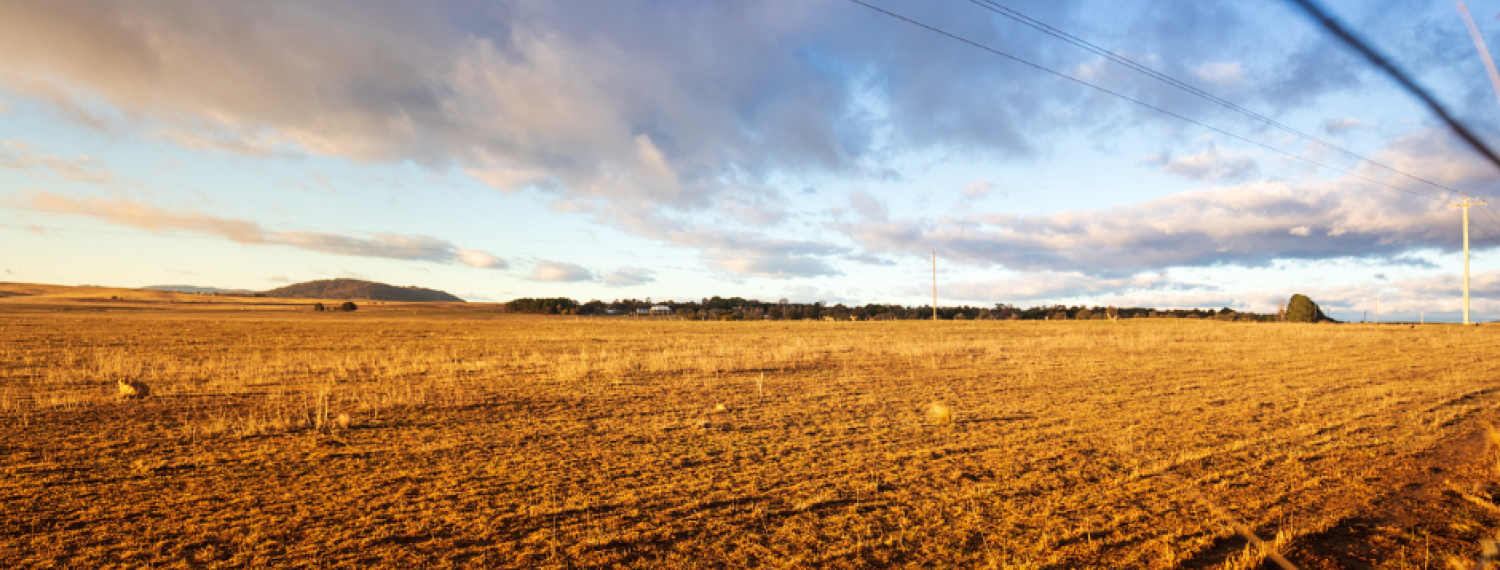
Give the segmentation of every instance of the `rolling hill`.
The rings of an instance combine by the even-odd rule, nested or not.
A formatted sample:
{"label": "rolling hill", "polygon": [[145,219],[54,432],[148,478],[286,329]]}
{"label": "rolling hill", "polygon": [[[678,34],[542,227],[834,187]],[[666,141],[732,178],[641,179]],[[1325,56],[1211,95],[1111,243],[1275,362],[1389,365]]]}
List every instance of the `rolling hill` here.
{"label": "rolling hill", "polygon": [[352,279],[329,279],[312,281],[285,286],[265,292],[266,297],[289,298],[366,300],[381,301],[422,302],[464,302],[463,299],[442,291],[411,286],[399,287],[381,283]]}

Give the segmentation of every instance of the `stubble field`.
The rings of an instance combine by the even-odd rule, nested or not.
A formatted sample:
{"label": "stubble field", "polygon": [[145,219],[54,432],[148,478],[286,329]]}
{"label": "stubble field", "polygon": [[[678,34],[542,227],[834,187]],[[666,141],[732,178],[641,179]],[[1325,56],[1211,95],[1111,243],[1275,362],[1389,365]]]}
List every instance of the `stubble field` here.
{"label": "stubble field", "polygon": [[[1495,415],[1500,327],[1247,324],[1168,320],[1104,322],[696,322],[524,317],[478,313],[35,312],[0,312],[0,559],[19,567],[625,567],[1254,568],[1264,563],[1264,551],[1235,531],[1241,524],[1302,568],[1445,568],[1449,554],[1473,558],[1500,524],[1495,507],[1497,452],[1484,427]],[[126,402],[114,397],[118,378],[145,381],[154,397]],[[952,419],[925,411],[935,401],[949,408]]]}

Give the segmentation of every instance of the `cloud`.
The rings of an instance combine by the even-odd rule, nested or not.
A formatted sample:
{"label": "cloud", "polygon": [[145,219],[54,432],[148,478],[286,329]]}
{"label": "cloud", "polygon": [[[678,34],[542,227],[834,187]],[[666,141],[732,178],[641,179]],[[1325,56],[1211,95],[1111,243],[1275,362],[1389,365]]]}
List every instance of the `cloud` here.
{"label": "cloud", "polygon": [[472,265],[471,261],[500,261],[486,253],[459,248],[447,241],[427,236],[385,232],[375,232],[353,235],[297,230],[268,230],[257,222],[244,219],[223,217],[188,211],[168,211],[146,203],[124,199],[78,198],[33,189],[16,201],[27,207],[86,217],[159,234],[180,231],[216,236],[244,245],[277,245],[336,255],[434,262],[459,262]]}
{"label": "cloud", "polygon": [[1258,175],[1259,169],[1255,160],[1244,154],[1223,153],[1214,146],[1210,145],[1204,150],[1192,155],[1175,157],[1169,154],[1163,154],[1146,157],[1142,162],[1146,164],[1160,166],[1163,171],[1192,179],[1213,182],[1246,180]]}
{"label": "cloud", "polygon": [[455,251],[457,258],[461,263],[470,267],[489,269],[504,269],[509,265],[504,260],[484,251],[460,248]]}
{"label": "cloud", "polygon": [[[1396,260],[1417,249],[1454,251],[1461,242],[1461,226],[1444,202],[1376,186],[1347,176],[1341,179],[1300,184],[1262,181],[1184,192],[1132,205],[1095,210],[1067,211],[1028,217],[1011,214],[976,214],[934,220],[884,217],[885,206],[866,197],[856,210],[868,213],[862,219],[840,222],[836,227],[871,254],[925,255],[935,245],[940,255],[969,264],[1025,270],[1073,271],[1115,277],[1167,267],[1228,265],[1261,266],[1275,259],[1324,259],[1350,257],[1372,257]],[[1451,139],[1426,133],[1408,137],[1375,157],[1379,161],[1460,190],[1483,188],[1490,176],[1489,168],[1454,151]],[[1372,166],[1365,176],[1381,176]]]}
{"label": "cloud", "polygon": [[969,182],[964,185],[962,190],[965,197],[970,198],[982,198],[991,194],[995,189],[995,184],[987,180],[980,179]]}
{"label": "cloud", "polygon": [[1020,303],[1074,299],[1082,297],[1098,298],[1130,292],[1155,291],[1172,293],[1214,291],[1218,288],[1205,285],[1180,282],[1169,278],[1163,273],[1150,273],[1121,278],[1099,278],[1079,272],[1058,272],[1042,271],[1005,279],[974,281],[962,281],[938,286],[941,297],[957,300]]}
{"label": "cloud", "polygon": [[277,283],[287,283],[291,282],[289,278],[284,275],[273,275],[266,280]]}
{"label": "cloud", "polygon": [[[1004,61],[994,55],[848,4],[777,2],[740,4],[687,1],[621,0],[586,6],[564,2],[481,3],[361,1],[167,4],[81,0],[70,2],[11,2],[0,7],[0,88],[98,124],[100,115],[183,148],[269,157],[306,153],[369,162],[412,162],[438,170],[453,169],[501,191],[537,190],[561,209],[626,210],[631,219],[608,222],[628,232],[677,244],[715,241],[715,231],[746,245],[753,241],[736,233],[764,234],[789,215],[767,182],[809,174],[885,180],[898,175],[890,159],[903,153],[949,153],[1011,161],[1047,151],[1053,137],[1090,129],[1180,128],[1174,120]],[[1180,9],[1119,14],[1112,23],[1144,60],[1171,76],[1204,78],[1247,107],[1294,108],[1358,86],[1360,77],[1346,55],[1311,35],[1293,35],[1267,49],[1262,25],[1287,13],[1200,2]],[[898,10],[923,21],[1057,69],[1075,69],[1098,61],[1092,54],[1017,38],[1011,24],[997,25],[985,12],[910,1]],[[836,274],[815,252],[779,263],[770,243],[705,254],[722,269],[785,276]],[[1111,65],[1099,72],[1132,79],[1113,83],[1127,96],[1210,121],[1229,112]],[[1058,2],[1029,6],[1029,15],[1062,29],[1090,29],[1097,11]],[[1162,165],[1206,179],[1232,179],[1249,171],[1231,155],[1204,166],[1187,157]],[[719,221],[659,231],[641,221],[684,221],[713,216]]]}
{"label": "cloud", "polygon": [[99,184],[107,184],[116,180],[115,175],[102,165],[101,161],[95,158],[87,157],[68,159],[42,153],[34,146],[19,141],[0,141],[0,167],[21,170],[43,169],[51,171],[70,181]]}
{"label": "cloud", "polygon": [[1206,82],[1228,86],[1233,86],[1243,82],[1246,74],[1244,67],[1239,62],[1210,62],[1199,65],[1192,73],[1200,79]]}
{"label": "cloud", "polygon": [[654,274],[655,272],[649,269],[636,267],[626,266],[619,269],[604,276],[604,280],[607,285],[616,287],[625,286],[632,286],[639,285],[656,281]]}
{"label": "cloud", "polygon": [[594,280],[592,273],[579,265],[564,262],[546,261],[541,261],[531,276],[527,277],[528,280],[544,282],[577,282]]}
{"label": "cloud", "polygon": [[1344,118],[1330,119],[1324,122],[1324,130],[1331,135],[1342,135],[1354,131],[1373,127],[1374,125],[1353,117],[1342,117]]}

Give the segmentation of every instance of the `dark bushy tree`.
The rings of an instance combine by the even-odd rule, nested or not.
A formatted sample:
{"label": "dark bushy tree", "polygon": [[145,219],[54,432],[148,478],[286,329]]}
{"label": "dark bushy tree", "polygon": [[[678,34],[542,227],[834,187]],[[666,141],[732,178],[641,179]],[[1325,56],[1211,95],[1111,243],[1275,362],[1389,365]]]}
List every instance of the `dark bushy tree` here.
{"label": "dark bushy tree", "polygon": [[1305,295],[1299,294],[1294,294],[1289,301],[1286,310],[1286,322],[1313,323],[1329,320],[1323,313],[1318,305]]}
{"label": "dark bushy tree", "polygon": [[574,309],[579,306],[577,302],[568,298],[519,298],[506,303],[508,309],[513,312],[528,313],[558,314],[567,309]]}
{"label": "dark bushy tree", "polygon": [[340,311],[356,311],[358,307],[356,304],[351,301],[344,301],[340,306]]}

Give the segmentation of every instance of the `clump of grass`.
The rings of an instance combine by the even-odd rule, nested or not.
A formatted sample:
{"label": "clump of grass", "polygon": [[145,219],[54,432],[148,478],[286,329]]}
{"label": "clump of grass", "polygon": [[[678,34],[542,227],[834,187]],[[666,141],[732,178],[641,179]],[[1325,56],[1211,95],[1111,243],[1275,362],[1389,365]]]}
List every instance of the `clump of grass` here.
{"label": "clump of grass", "polygon": [[150,396],[151,392],[149,386],[143,382],[130,380],[118,379],[117,386],[120,398],[125,399],[142,399]]}
{"label": "clump of grass", "polygon": [[924,414],[929,424],[936,425],[948,425],[953,423],[953,411],[949,406],[941,402],[934,402],[924,407]]}
{"label": "clump of grass", "polygon": [[340,413],[335,419],[335,424],[340,430],[348,430],[352,421],[350,416],[346,413]]}

